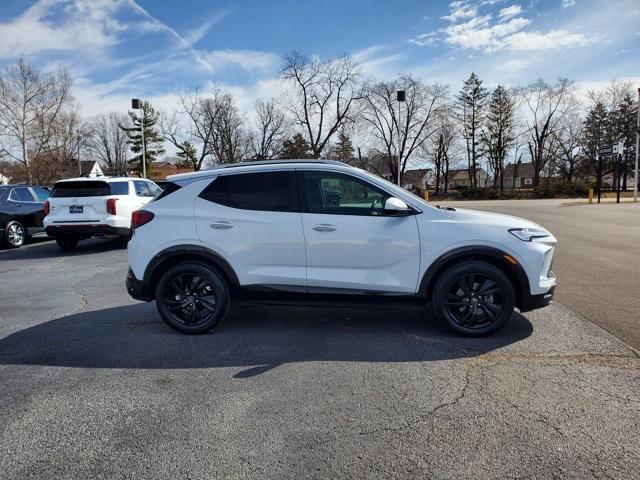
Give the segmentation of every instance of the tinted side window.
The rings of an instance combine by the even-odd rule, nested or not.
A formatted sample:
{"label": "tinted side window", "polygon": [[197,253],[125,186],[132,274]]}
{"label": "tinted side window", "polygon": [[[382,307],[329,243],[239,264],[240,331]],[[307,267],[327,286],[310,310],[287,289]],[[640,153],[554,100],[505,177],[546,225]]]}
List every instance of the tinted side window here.
{"label": "tinted side window", "polygon": [[42,187],[32,187],[33,190],[38,198],[38,200],[44,202],[49,196],[51,192],[47,189]]}
{"label": "tinted side window", "polygon": [[129,183],[128,181],[124,181],[122,182],[112,182],[109,184],[111,193],[113,195],[128,195],[129,193]]}
{"label": "tinted side window", "polygon": [[390,195],[365,181],[343,174],[327,172],[306,171],[304,175],[304,187],[308,211],[312,213],[340,214],[345,215],[383,215],[383,204]]}
{"label": "tinted side window", "polygon": [[155,195],[152,195],[147,186],[147,182],[143,181],[134,181],[134,185],[135,191],[137,196],[144,197],[151,197]]}
{"label": "tinted side window", "polygon": [[150,182],[147,182],[147,186],[152,196],[155,197],[162,193],[162,189],[154,183]]}
{"label": "tinted side window", "polygon": [[292,201],[289,172],[266,172],[264,173],[253,173],[219,176],[199,196],[212,202],[239,209],[269,211],[295,211]]}
{"label": "tinted side window", "polygon": [[13,189],[10,198],[11,200],[23,202],[34,202],[36,201],[33,196],[29,189],[25,187],[19,187]]}

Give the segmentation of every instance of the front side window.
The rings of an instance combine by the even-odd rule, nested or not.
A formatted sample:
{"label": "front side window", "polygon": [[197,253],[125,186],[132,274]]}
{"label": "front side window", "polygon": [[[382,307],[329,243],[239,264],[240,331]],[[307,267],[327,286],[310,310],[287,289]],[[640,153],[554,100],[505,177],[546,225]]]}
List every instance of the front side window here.
{"label": "front side window", "polygon": [[217,178],[201,193],[200,197],[211,202],[239,209],[266,211],[293,211],[289,172],[263,172],[221,176]]}
{"label": "front side window", "polygon": [[345,215],[370,215],[374,216],[383,215],[384,202],[391,195],[364,181],[351,176],[338,173],[309,171],[303,173],[304,177],[304,187],[308,211],[312,213],[338,214]]}
{"label": "front side window", "polygon": [[10,196],[11,200],[22,202],[36,202],[32,194],[28,188],[24,187],[20,187],[18,188],[14,188]]}

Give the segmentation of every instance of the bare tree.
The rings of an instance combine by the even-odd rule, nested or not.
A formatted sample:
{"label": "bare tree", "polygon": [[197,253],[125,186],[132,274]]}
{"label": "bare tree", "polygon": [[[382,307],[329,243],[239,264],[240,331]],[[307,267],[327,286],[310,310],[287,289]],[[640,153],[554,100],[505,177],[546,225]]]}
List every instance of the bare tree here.
{"label": "bare tree", "polygon": [[259,160],[264,160],[277,158],[282,148],[282,143],[286,133],[286,121],[284,113],[279,109],[274,99],[266,101],[259,99],[255,103],[256,113],[256,118],[254,124],[255,131],[252,135],[252,145],[254,157]]}
{"label": "bare tree", "polygon": [[538,186],[541,172],[552,157],[550,150],[551,144],[554,138],[554,134],[558,133],[567,115],[574,111],[577,105],[574,93],[573,83],[566,79],[561,79],[554,85],[550,85],[540,79],[521,92],[526,111],[524,115],[527,127],[528,145],[534,171],[533,187]]}
{"label": "bare tree", "polygon": [[286,106],[295,123],[301,127],[311,147],[315,158],[319,158],[331,139],[342,126],[353,121],[356,104],[361,99],[360,76],[360,67],[350,56],[346,55],[328,63],[317,60],[311,60],[295,50],[284,57],[284,64],[281,75],[294,86],[295,94],[286,102]]}
{"label": "bare tree", "polygon": [[576,111],[566,116],[565,120],[557,132],[553,133],[555,148],[553,150],[555,154],[553,162],[555,167],[555,170],[563,176],[567,182],[573,182],[575,177],[581,157],[581,149],[583,134],[583,119]]}
{"label": "bare tree", "polygon": [[249,144],[247,136],[244,131],[243,126],[244,121],[239,111],[231,94],[218,95],[209,105],[212,113],[211,121],[213,122],[212,150],[217,164],[227,164],[239,162],[243,160],[247,153]]}
{"label": "bare tree", "polygon": [[99,115],[89,122],[90,134],[88,140],[88,145],[98,161],[105,165],[108,170],[116,174],[123,174],[127,171],[128,136],[119,126],[128,123],[128,117],[124,114],[114,112],[110,112],[112,113]]}
{"label": "bare tree", "polygon": [[[366,86],[364,97],[365,105],[363,109],[362,118],[370,127],[378,149],[385,157],[393,179],[398,179],[398,163],[403,174],[410,158],[438,129],[437,116],[447,95],[447,87],[436,83],[427,84],[408,75],[401,75],[397,80],[372,83]],[[396,90],[406,90],[406,101],[399,107],[396,98]]]}
{"label": "bare tree", "polygon": [[10,158],[21,163],[25,168],[27,179],[31,181],[30,166],[30,157],[39,155],[46,148],[53,133],[54,122],[72,101],[70,90],[72,82],[70,75],[66,70],[60,69],[52,73],[41,73],[21,59],[16,63],[5,68],[0,77],[0,151]]}
{"label": "bare tree", "polygon": [[430,159],[434,166],[435,174],[435,195],[441,194],[440,184],[444,185],[443,192],[446,194],[448,190],[448,184],[449,172],[452,160],[452,151],[455,145],[458,134],[456,126],[453,117],[451,106],[445,106],[437,119],[438,125],[435,133],[424,146],[423,151],[425,156]]}
{"label": "bare tree", "polygon": [[206,159],[214,154],[213,146],[217,99],[222,94],[216,86],[213,90],[211,97],[203,97],[197,88],[184,91],[179,93],[178,108],[169,115],[163,114],[161,118],[161,128],[164,138],[176,147],[179,155],[185,163],[197,171],[201,169]]}

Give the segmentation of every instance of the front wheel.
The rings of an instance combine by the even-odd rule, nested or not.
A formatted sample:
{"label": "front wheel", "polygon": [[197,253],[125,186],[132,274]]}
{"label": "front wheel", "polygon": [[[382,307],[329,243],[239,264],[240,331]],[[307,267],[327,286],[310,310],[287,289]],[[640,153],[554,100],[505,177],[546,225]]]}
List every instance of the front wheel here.
{"label": "front wheel", "polygon": [[475,260],[469,260],[451,266],[439,276],[434,287],[432,301],[437,318],[457,333],[469,336],[483,336],[494,332],[502,328],[512,316],[515,304],[515,294],[513,286],[506,274],[498,268],[488,263]]}
{"label": "front wheel", "polygon": [[64,251],[69,251],[74,249],[77,245],[79,241],[79,238],[73,237],[57,237],[56,240],[57,245]]}
{"label": "front wheel", "polygon": [[178,331],[189,334],[200,334],[208,331],[219,323],[224,317],[228,309],[229,291],[226,281],[221,275],[207,265],[199,263],[188,263],[175,266],[169,270],[161,277],[156,289],[155,298],[158,311],[167,324]]}

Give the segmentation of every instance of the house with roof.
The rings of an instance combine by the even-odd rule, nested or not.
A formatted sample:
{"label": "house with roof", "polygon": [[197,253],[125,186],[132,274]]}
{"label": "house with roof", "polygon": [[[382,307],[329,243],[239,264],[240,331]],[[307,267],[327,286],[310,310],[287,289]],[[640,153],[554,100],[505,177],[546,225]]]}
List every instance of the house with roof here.
{"label": "house with roof", "polygon": [[516,164],[510,163],[504,167],[503,176],[503,185],[505,189],[532,189],[534,184],[534,178],[535,172],[533,163],[517,163]]}
{"label": "house with roof", "polygon": [[402,184],[405,189],[411,190],[415,189],[420,190],[424,190],[433,184],[433,169],[429,168],[421,168],[419,169],[415,169],[405,170],[401,178]]}
{"label": "house with roof", "polygon": [[[471,184],[469,172],[469,169],[465,168],[463,169],[450,169],[448,173],[447,184],[447,189],[451,190],[459,188],[470,188]],[[490,178],[487,172],[481,167],[476,167],[476,184],[480,189],[489,186]],[[440,184],[440,188],[444,190],[445,182],[444,177],[441,175]]]}

